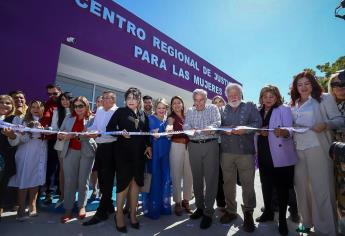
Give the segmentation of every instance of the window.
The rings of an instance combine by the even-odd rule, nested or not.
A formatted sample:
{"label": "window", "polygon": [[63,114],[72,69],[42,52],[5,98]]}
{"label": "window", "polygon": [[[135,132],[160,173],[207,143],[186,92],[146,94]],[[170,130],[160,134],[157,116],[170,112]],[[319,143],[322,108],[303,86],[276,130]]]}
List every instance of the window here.
{"label": "window", "polygon": [[58,75],[56,79],[56,84],[58,84],[64,92],[70,92],[74,97],[79,96],[85,96],[88,100],[90,104],[91,110],[94,110],[96,107],[96,98],[100,95],[102,95],[103,91],[108,90],[114,91],[116,95],[116,103],[118,107],[124,106],[124,92],[118,91],[111,88],[104,87],[96,85],[92,83],[90,83],[84,82],[59,75]]}

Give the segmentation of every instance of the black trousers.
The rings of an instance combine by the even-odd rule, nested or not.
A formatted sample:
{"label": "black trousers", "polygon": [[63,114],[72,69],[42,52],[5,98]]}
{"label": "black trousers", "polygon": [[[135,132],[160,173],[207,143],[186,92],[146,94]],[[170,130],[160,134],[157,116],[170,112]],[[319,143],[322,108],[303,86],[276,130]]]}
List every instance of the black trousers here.
{"label": "black trousers", "polygon": [[286,214],[289,197],[289,192],[292,186],[294,173],[294,166],[286,166],[288,167],[268,168],[260,168],[260,178],[262,186],[262,191],[264,202],[265,212],[269,213],[273,213],[272,204],[273,190],[275,189],[277,193],[278,200],[279,214],[279,220],[286,220]]}
{"label": "black trousers", "polygon": [[219,167],[219,174],[218,185],[218,189],[216,199],[217,207],[222,207],[223,209],[226,205],[224,192],[223,187],[223,183],[224,185],[222,170],[220,164]]}
{"label": "black trousers", "polygon": [[111,143],[102,143],[98,145],[96,153],[95,162],[99,185],[102,195],[99,207],[97,209],[96,215],[102,219],[106,219],[108,216],[108,212],[113,212],[114,208],[112,198],[112,193],[114,184],[115,170],[116,163],[115,161],[115,157],[116,141]]}
{"label": "black trousers", "polygon": [[56,140],[48,140],[47,143],[47,151],[48,149],[47,157],[47,161],[46,180],[46,184],[45,182],[46,190],[46,194],[50,194],[52,192],[50,188],[52,184],[52,182],[54,182],[53,184],[59,186],[58,182],[59,178],[59,161],[57,152],[54,148],[54,147]]}

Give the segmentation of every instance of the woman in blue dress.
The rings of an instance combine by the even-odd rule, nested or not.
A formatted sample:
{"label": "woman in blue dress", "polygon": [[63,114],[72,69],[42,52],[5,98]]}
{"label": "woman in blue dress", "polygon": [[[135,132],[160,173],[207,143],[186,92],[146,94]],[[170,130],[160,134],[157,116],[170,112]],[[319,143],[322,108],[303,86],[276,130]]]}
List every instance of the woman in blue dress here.
{"label": "woman in blue dress", "polygon": [[[165,136],[155,135],[152,139],[153,156],[147,163],[147,171],[152,174],[150,192],[142,194],[143,200],[143,206],[144,214],[151,219],[158,219],[162,213],[162,215],[171,215],[171,182],[169,162],[169,156],[171,141]],[[167,115],[168,104],[165,99],[157,99],[154,106],[155,113],[149,117],[149,128],[151,132],[160,133],[165,132],[167,127]]]}

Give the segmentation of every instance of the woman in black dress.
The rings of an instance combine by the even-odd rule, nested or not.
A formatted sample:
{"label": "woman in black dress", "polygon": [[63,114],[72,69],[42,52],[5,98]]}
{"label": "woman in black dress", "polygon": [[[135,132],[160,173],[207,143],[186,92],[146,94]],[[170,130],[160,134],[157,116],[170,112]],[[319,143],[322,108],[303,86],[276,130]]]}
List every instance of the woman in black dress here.
{"label": "woman in black dress", "polygon": [[141,93],[139,89],[135,88],[129,88],[125,94],[125,107],[118,108],[111,118],[107,126],[107,131],[121,130],[125,132],[124,136],[118,136],[115,149],[116,155],[116,192],[117,190],[116,199],[117,210],[115,218],[116,229],[121,232],[127,232],[124,220],[123,207],[124,201],[129,191],[130,213],[130,225],[134,228],[139,229],[139,224],[136,215],[136,208],[138,201],[139,187],[144,186],[144,168],[146,156],[151,159],[151,152],[150,136],[131,136],[126,133],[128,132],[148,132],[149,128],[148,119],[144,112],[140,110],[141,100]]}
{"label": "woman in black dress", "polygon": [[[16,137],[15,133],[9,128],[3,128],[0,132],[0,219],[3,208],[4,202],[4,198],[10,177],[16,174],[16,168],[14,156],[15,155],[16,147],[12,147],[8,142],[8,138],[15,139]],[[0,120],[3,120],[5,122],[12,123],[14,117],[15,111],[15,105],[14,100],[10,96],[6,95],[0,95]]]}

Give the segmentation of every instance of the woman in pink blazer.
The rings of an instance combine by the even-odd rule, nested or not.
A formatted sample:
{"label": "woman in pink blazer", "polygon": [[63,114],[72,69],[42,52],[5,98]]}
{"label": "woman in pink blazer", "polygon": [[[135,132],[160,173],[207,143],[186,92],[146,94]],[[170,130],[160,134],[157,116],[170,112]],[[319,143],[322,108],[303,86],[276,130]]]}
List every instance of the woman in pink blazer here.
{"label": "woman in pink blazer", "polygon": [[265,210],[261,216],[256,219],[257,222],[274,221],[274,212],[271,208],[273,187],[277,190],[279,206],[279,233],[282,235],[288,235],[288,229],[286,219],[286,215],[289,193],[289,189],[293,187],[294,173],[294,166],[297,162],[297,156],[292,137],[292,133],[286,129],[282,129],[279,127],[292,127],[293,123],[293,119],[291,109],[283,104],[281,95],[277,87],[269,85],[261,89],[259,101],[261,105],[260,113],[263,121],[263,128],[275,129],[273,132],[264,131],[260,131],[257,140],[257,146],[258,160]]}

